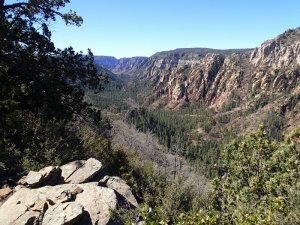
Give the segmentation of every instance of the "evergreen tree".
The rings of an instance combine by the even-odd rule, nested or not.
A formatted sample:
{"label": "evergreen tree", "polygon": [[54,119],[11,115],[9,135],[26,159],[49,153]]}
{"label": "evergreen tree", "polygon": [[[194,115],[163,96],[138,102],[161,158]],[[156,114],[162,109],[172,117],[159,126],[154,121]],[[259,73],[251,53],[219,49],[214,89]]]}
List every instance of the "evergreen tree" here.
{"label": "evergreen tree", "polygon": [[[82,151],[79,141],[74,132],[74,127],[78,121],[91,112],[83,101],[84,94],[82,87],[87,86],[91,88],[101,90],[103,86],[103,77],[98,74],[93,62],[93,55],[90,49],[87,56],[75,52],[71,47],[61,50],[56,48],[51,40],[51,32],[48,24],[58,18],[64,19],[65,23],[80,26],[84,20],[74,12],[61,13],[60,10],[69,0],[54,1],[50,0],[26,0],[9,4],[1,0],[0,5],[0,155],[1,160],[9,169],[20,170],[25,161],[28,165],[28,160],[41,160],[37,164],[57,159],[67,159],[72,153],[66,154],[71,147],[78,146],[77,150]],[[77,149],[73,149],[75,154]]]}
{"label": "evergreen tree", "polygon": [[214,185],[214,208],[219,212],[220,218],[220,224],[297,224],[300,222],[299,218],[299,195],[298,190],[300,183],[299,175],[300,169],[299,159],[300,155],[299,146],[296,145],[299,138],[299,132],[295,132],[287,138],[284,142],[280,143],[276,141],[271,142],[268,138],[267,134],[262,127],[259,131],[251,133],[244,138],[241,142],[234,142],[227,146],[222,157],[224,165],[222,171],[221,177],[215,180]]}

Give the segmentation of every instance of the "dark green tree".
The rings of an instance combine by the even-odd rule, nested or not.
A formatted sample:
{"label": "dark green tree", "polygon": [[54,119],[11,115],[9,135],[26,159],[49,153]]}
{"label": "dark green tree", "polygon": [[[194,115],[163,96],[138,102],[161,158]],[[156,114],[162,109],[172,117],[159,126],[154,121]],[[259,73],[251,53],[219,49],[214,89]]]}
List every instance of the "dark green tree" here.
{"label": "dark green tree", "polygon": [[[80,26],[84,20],[74,12],[62,13],[60,11],[70,0],[28,0],[12,3],[1,0],[0,5],[0,161],[5,164],[8,169],[17,171],[22,168],[22,163],[27,165],[29,161],[39,164],[59,159],[63,161],[79,153],[82,149],[74,131],[76,124],[84,119],[91,111],[83,100],[84,93],[83,87],[102,90],[104,78],[97,71],[94,65],[93,53],[89,50],[87,55],[77,53],[70,47],[63,50],[56,48],[51,40],[51,32],[49,28],[49,23],[59,18],[64,20],[68,24]],[[70,149],[77,145],[72,154]]]}

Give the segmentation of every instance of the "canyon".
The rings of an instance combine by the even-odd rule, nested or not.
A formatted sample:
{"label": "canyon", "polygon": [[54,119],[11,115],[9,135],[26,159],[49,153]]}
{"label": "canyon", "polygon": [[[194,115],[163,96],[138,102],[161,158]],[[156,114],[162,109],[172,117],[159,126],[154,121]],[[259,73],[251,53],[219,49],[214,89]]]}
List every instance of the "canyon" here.
{"label": "canyon", "polygon": [[140,94],[149,107],[159,108],[176,109],[196,103],[203,103],[217,112],[229,111],[228,106],[232,105],[229,109],[236,111],[258,111],[262,116],[271,109],[280,114],[287,115],[289,122],[288,127],[294,128],[300,121],[298,113],[300,106],[299,102],[300,96],[300,28],[289,30],[271,40],[267,40],[255,49],[240,49],[222,50],[203,48],[179,49],[157,53],[149,57],[138,57],[117,59],[113,57],[95,56],[95,62],[121,77],[128,74],[134,82],[143,82],[147,84],[151,94],[146,95]]}

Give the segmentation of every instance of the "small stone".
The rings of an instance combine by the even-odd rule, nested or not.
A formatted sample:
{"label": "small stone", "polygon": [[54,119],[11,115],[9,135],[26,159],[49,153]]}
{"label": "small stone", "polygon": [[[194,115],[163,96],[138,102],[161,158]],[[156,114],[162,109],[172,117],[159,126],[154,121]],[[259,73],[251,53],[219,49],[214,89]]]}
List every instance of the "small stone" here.
{"label": "small stone", "polygon": [[8,188],[2,188],[4,189],[0,189],[0,200],[2,200],[9,196],[13,191],[12,189]]}

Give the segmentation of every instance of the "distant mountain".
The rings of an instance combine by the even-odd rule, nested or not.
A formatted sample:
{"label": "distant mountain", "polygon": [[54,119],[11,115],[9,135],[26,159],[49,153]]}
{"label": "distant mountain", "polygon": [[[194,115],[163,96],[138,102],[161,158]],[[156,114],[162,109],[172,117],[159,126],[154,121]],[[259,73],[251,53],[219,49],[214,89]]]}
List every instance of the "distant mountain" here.
{"label": "distant mountain", "polygon": [[204,56],[209,53],[213,53],[218,54],[227,55],[235,53],[242,53],[250,51],[254,49],[231,49],[223,50],[207,48],[181,48],[173,50],[158,52],[153,55],[154,56],[148,57],[126,57],[118,59],[112,56],[95,56],[95,63],[105,68],[110,70],[115,73],[120,74],[125,73],[129,74],[134,73],[150,60],[153,59],[171,57],[183,59],[194,59],[200,58]]}
{"label": "distant mountain", "polygon": [[219,49],[203,48],[179,48],[177,49],[168,51],[164,51],[160,52],[154,54],[153,57],[163,57],[174,54],[174,55],[176,54],[180,56],[181,54],[181,56],[195,54],[193,55],[203,56],[209,53],[222,54],[226,55],[236,53],[243,53],[254,49],[227,49],[223,50]]}
{"label": "distant mountain", "polygon": [[115,57],[109,56],[95,56],[95,63],[105,68],[110,70],[112,72],[118,74],[124,74],[122,73],[130,74],[131,69],[132,70],[135,70],[141,66],[143,65],[143,64],[147,59],[147,57],[140,57],[124,58],[116,59]]}
{"label": "distant mountain", "polygon": [[94,59],[96,64],[105,68],[111,70],[116,66],[117,66],[118,62],[118,59],[114,58],[116,57],[110,56],[95,56]]}
{"label": "distant mountain", "polygon": [[[222,50],[203,48],[179,49],[157,53],[150,57],[138,57],[119,59],[117,64],[110,64],[109,69],[115,73],[122,74],[129,74],[136,79],[146,82],[152,90],[152,96],[145,96],[153,107],[162,107],[175,108],[180,106],[197,102],[203,102],[219,111],[225,109],[232,109],[236,111],[255,112],[260,109],[260,118],[271,109],[282,115],[288,114],[289,121],[288,125],[293,126],[300,123],[300,101],[300,29],[289,30],[273,39],[266,41],[260,47],[253,49],[244,49]],[[105,67],[104,60],[101,64]]]}

